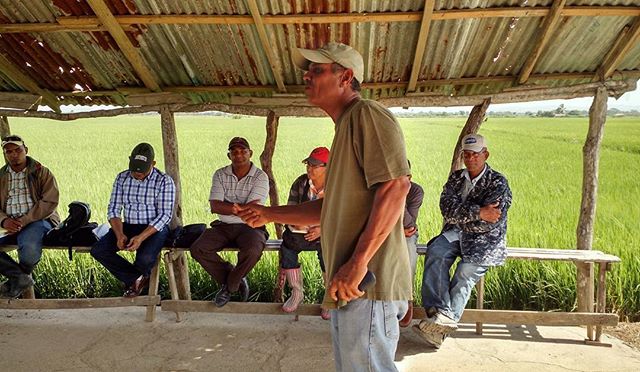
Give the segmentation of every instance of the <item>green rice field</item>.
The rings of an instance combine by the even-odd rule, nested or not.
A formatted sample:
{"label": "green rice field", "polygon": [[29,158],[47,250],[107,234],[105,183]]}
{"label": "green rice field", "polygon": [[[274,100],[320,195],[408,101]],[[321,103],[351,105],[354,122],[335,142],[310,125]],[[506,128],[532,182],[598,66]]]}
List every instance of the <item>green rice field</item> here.
{"label": "green rice field", "polygon": [[[531,247],[575,249],[582,180],[582,149],[588,125],[588,118],[489,118],[479,131],[489,139],[489,164],[508,178],[513,194],[513,204],[509,212],[508,245],[512,247]],[[12,133],[23,136],[29,149],[29,154],[50,168],[56,176],[61,190],[60,211],[63,216],[70,201],[81,200],[91,203],[94,221],[106,223],[106,208],[115,174],[128,166],[128,154],[137,143],[145,141],[154,145],[159,168],[164,169],[159,115],[142,115],[60,122],[41,119],[9,119]],[[640,173],[640,117],[608,118],[601,153],[594,249],[621,256],[622,264],[616,264],[608,277],[608,307],[629,320],[640,320],[640,235],[638,231],[640,215],[640,183],[632,179]],[[208,196],[214,170],[228,164],[225,147],[232,136],[246,136],[254,149],[254,159],[257,163],[265,138],[265,118],[254,117],[208,116],[178,116],[176,122],[178,135],[184,219],[185,223],[210,222],[214,217],[209,213]],[[485,308],[556,311],[575,308],[575,267],[569,263],[510,261],[506,266],[490,271],[486,280]],[[452,150],[466,118],[424,118],[400,119],[413,169],[413,180],[424,187],[425,197],[419,220],[420,242],[424,243],[439,232],[442,223],[438,205],[439,195],[450,168]],[[76,255],[72,263],[68,261],[65,253],[48,251],[36,271],[36,290],[41,297],[84,297],[121,295],[120,284],[88,255]],[[286,201],[290,184],[306,169],[301,162],[315,146],[330,146],[334,124],[327,118],[281,118],[273,166],[281,202]],[[267,252],[249,277],[253,300],[270,301],[277,268],[277,254]],[[305,253],[303,259],[305,282],[305,302],[319,301],[323,291],[318,264],[314,253]],[[196,262],[189,259],[193,299],[211,299],[217,287]],[[161,294],[167,296],[166,276],[162,275]],[[419,274],[415,284],[416,299],[419,303],[420,278]]]}

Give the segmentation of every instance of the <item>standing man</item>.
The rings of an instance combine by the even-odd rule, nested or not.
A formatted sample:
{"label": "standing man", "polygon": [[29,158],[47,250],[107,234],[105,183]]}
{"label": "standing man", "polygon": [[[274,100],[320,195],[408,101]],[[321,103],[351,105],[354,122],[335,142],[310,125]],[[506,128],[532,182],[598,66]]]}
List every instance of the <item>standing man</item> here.
{"label": "standing man", "polygon": [[[155,168],[154,149],[149,143],[140,143],[133,150],[129,159],[129,169],[118,174],[114,182],[108,209],[108,218],[111,228],[108,233],[92,246],[91,255],[125,285],[124,297],[137,297],[148,286],[149,276],[168,235],[175,201],[176,189],[172,178]],[[136,258],[132,264],[117,253],[121,251],[136,251]]]}
{"label": "standing man", "polygon": [[[457,329],[457,323],[461,317],[474,286],[490,267],[503,264],[507,256],[506,244],[507,212],[512,202],[512,195],[505,177],[491,168],[486,162],[489,156],[486,140],[480,134],[469,134],[462,139],[463,160],[466,168],[452,173],[444,187],[440,200],[440,207],[445,223],[442,233],[429,242],[423,275],[422,302],[428,317],[412,328],[427,342],[436,349],[440,347],[446,336]],[[462,257],[458,263],[453,277],[449,278],[449,270],[458,257]]]}
{"label": "standing man", "polygon": [[[401,217],[410,183],[408,177],[410,171],[407,160],[403,135],[399,125],[391,113],[376,102],[362,99],[359,92],[364,73],[363,58],[356,50],[345,44],[330,43],[317,50],[299,49],[294,62],[305,71],[306,94],[309,102],[323,109],[335,122],[335,133],[328,165],[324,198],[298,205],[267,208],[253,205],[241,207],[241,216],[255,227],[270,221],[292,224],[314,225],[320,223],[322,229],[321,242],[329,283],[322,305],[331,309],[332,338],[337,371],[396,371],[394,359],[399,337],[399,321],[407,312],[407,301],[413,298],[407,249]],[[378,281],[364,293],[358,287],[368,270],[376,275]]]}
{"label": "standing man", "polygon": [[[419,235],[418,230],[417,221],[419,210],[422,204],[424,196],[424,192],[421,186],[411,180],[409,192],[407,194],[403,220],[404,234],[406,239],[411,269],[411,283],[414,283],[415,274],[418,256],[417,251],[417,243]],[[413,300],[408,301],[408,309],[406,315],[401,319],[399,323],[401,327],[409,327],[413,318]],[[413,176],[409,176],[410,181]],[[408,166],[411,166],[410,161]]]}
{"label": "standing man", "polygon": [[0,225],[3,230],[0,239],[0,244],[18,244],[19,265],[6,253],[0,251],[0,273],[9,279],[0,286],[0,296],[4,297],[15,298],[19,297],[23,291],[35,283],[30,275],[42,256],[42,241],[45,234],[61,221],[56,211],[59,200],[59,192],[56,180],[53,174],[39,162],[28,156],[28,149],[21,137],[12,134],[2,139],[2,147],[6,164],[0,170]]}
{"label": "standing man", "polygon": [[[246,276],[259,260],[266,245],[268,234],[264,227],[254,228],[247,225],[237,215],[237,204],[254,203],[265,204],[269,190],[268,176],[251,162],[252,151],[247,140],[241,137],[234,137],[229,143],[227,155],[232,164],[216,170],[213,176],[209,200],[211,212],[219,214],[219,219],[212,222],[210,227],[193,244],[190,250],[193,257],[212,277],[220,285],[220,289],[216,294],[213,301],[217,307],[222,307],[230,301],[232,293],[239,292],[242,301],[247,301],[250,292]],[[223,259],[218,253],[227,247],[235,247],[239,248],[237,265],[235,266]]]}

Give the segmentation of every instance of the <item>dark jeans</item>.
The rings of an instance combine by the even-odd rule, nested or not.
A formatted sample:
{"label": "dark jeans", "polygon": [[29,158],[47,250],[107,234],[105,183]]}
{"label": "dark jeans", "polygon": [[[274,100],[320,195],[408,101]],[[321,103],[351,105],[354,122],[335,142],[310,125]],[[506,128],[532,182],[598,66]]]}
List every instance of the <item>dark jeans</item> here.
{"label": "dark jeans", "polygon": [[[192,256],[213,278],[220,285],[226,284],[230,292],[236,292],[239,288],[240,282],[251,270],[259,260],[266,245],[268,234],[265,228],[252,228],[245,224],[227,224],[215,221],[192,245],[190,251]],[[239,248],[238,261],[235,267],[217,254],[225,248]]]}
{"label": "dark jeans", "polygon": [[[136,257],[133,264],[118,254],[119,250],[114,232],[111,228],[108,233],[92,246],[91,255],[118,279],[124,283],[127,287],[131,286],[139,276],[143,275],[148,276],[155,265],[159,254],[164,244],[169,232],[168,226],[165,226],[162,230],[157,232],[146,239],[140,246],[136,252]],[[130,224],[124,223],[123,228],[124,234],[129,238],[136,236],[146,229],[150,225],[144,224]]]}
{"label": "dark jeans", "polygon": [[281,268],[286,269],[290,269],[299,268],[300,266],[298,258],[299,253],[303,251],[316,251],[322,272],[325,272],[325,268],[321,248],[320,240],[319,238],[313,241],[307,241],[304,237],[304,233],[294,233],[287,229],[286,229],[283,234],[281,249]]}

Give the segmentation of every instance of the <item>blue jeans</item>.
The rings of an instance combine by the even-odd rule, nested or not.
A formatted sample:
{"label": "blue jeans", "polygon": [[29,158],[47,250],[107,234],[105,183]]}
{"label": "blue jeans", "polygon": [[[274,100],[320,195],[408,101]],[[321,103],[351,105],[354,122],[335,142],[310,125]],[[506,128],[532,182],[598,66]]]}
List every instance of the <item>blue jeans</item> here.
{"label": "blue jeans", "polygon": [[419,235],[417,230],[414,235],[407,237],[406,238],[410,262],[412,283],[413,283],[415,276],[417,261],[418,256],[417,251],[417,243]]}
{"label": "blue jeans", "polygon": [[43,220],[37,220],[25,226],[19,233],[10,235],[0,238],[0,244],[18,244],[18,255],[21,269],[29,275],[40,260],[42,253],[42,244],[43,238],[49,230],[51,230],[53,226],[49,221]]}
{"label": "blue jeans", "polygon": [[[143,275],[148,276],[155,265],[159,254],[169,233],[169,229],[166,225],[164,228],[147,238],[136,251],[136,257],[133,264],[118,254],[119,251],[115,235],[112,229],[96,243],[92,247],[90,254],[118,279],[128,287],[132,285],[139,276]],[[149,226],[145,224],[130,224],[124,223],[123,228],[124,233],[129,239],[139,234]]]}
{"label": "blue jeans", "polygon": [[458,263],[454,275],[450,279],[449,272],[451,267],[458,257],[461,257],[460,241],[450,242],[440,234],[427,248],[427,255],[425,261],[422,284],[422,304],[426,310],[434,306],[437,310],[455,321],[459,321],[471,294],[473,287],[490,267],[467,262],[463,259]]}
{"label": "blue jeans", "polygon": [[357,299],[350,302],[345,306],[336,310],[331,310],[331,325],[336,371],[397,371],[394,360],[400,333],[398,321],[406,314],[408,307],[407,301],[376,301],[364,299]]}

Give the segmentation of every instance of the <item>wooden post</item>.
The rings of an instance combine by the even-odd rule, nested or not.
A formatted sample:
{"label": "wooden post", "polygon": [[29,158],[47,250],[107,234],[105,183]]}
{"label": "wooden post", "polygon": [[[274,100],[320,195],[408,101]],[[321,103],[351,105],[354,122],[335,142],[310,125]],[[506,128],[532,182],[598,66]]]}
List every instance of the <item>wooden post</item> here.
{"label": "wooden post", "polygon": [[[602,86],[597,89],[589,114],[589,127],[585,143],[583,147],[583,175],[582,198],[579,220],[576,232],[577,236],[577,249],[586,250],[592,250],[593,234],[593,229],[595,217],[598,182],[599,152],[602,140],[604,125],[606,121],[607,103],[608,93],[606,87]],[[576,281],[577,299],[577,311],[582,312],[592,312],[594,297],[594,271],[593,264],[587,263],[577,264],[577,277]],[[593,340],[593,327],[588,327],[588,339]]]}
{"label": "wooden post", "polygon": [[[277,189],[277,185],[272,170],[272,159],[275,149],[279,121],[279,117],[272,111],[270,111],[267,116],[266,131],[266,138],[263,152],[260,156],[260,160],[262,169],[268,176],[270,189],[269,191],[270,203],[271,206],[279,206],[279,199]],[[277,236],[280,240],[282,237],[283,228],[282,224],[275,223],[275,227]]]}
{"label": "wooden post", "polygon": [[[173,178],[176,188],[176,196],[174,212],[170,225],[171,229],[182,225],[181,186],[179,170],[178,147],[174,116],[167,106],[163,106],[160,111],[165,165],[165,172]],[[187,259],[183,252],[178,252],[173,262],[178,290],[181,299],[191,300]]]}
{"label": "wooden post", "polygon": [[462,138],[468,134],[477,133],[484,119],[488,107],[491,101],[491,98],[485,98],[481,104],[474,106],[460,134],[454,150],[453,155],[450,172],[451,173],[462,168],[463,163],[461,155],[462,154],[461,145]]}
{"label": "wooden post", "polygon": [[7,116],[0,116],[0,138],[3,138],[11,134],[10,128]]}

